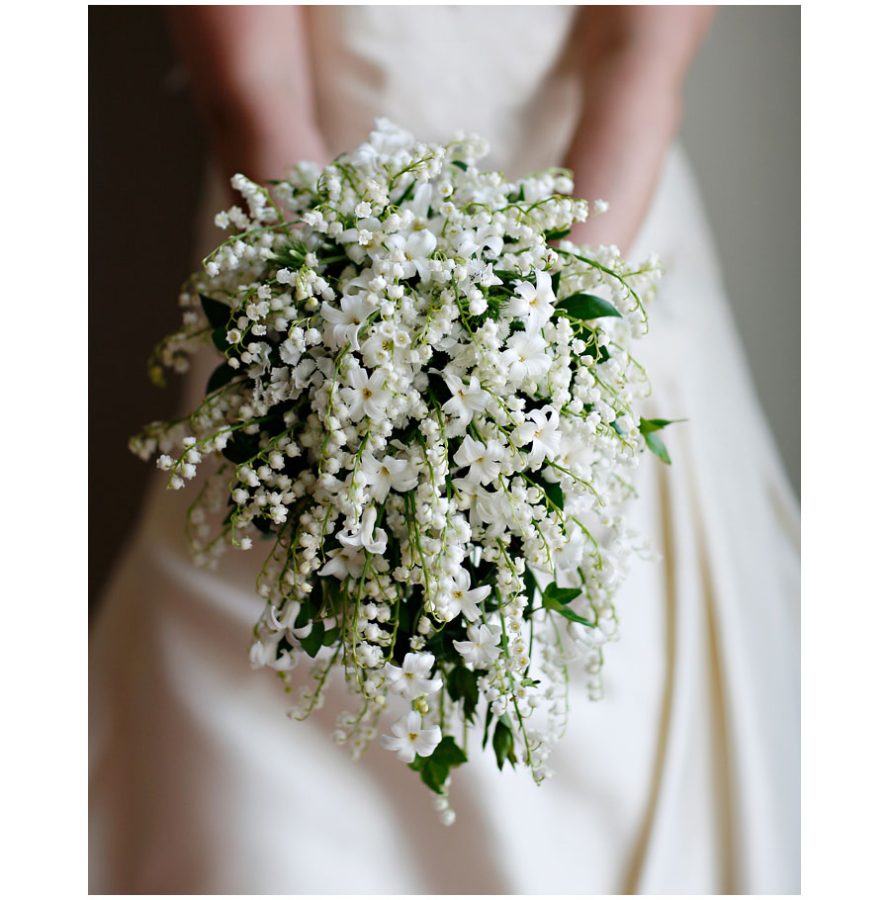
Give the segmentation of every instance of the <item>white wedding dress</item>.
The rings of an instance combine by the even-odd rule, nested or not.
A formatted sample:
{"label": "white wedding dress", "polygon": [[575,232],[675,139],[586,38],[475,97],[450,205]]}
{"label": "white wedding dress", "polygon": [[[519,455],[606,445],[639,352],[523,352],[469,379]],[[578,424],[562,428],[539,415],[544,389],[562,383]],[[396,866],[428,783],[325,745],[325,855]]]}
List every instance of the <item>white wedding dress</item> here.
{"label": "white wedding dress", "polygon": [[[649,413],[689,421],[668,431],[672,467],[647,457],[641,475],[634,524],[661,555],[660,561],[638,560],[617,600],[622,638],[607,647],[604,700],[591,704],[577,679],[567,736],[551,758],[556,777],[536,788],[525,770],[497,772],[491,752],[477,752],[455,775],[451,799],[459,817],[451,829],[440,825],[426,788],[394,755],[376,745],[358,765],[330,741],[338,696],[306,724],[285,717],[288,702],[273,674],[249,669],[247,654],[252,625],[264,605],[253,591],[254,554],[232,554],[216,574],[198,570],[188,560],[182,531],[184,497],[163,491],[159,477],[136,535],[117,568],[91,639],[91,876],[92,892],[207,893],[794,893],[799,891],[799,582],[798,513],[748,377],[695,187],[683,155],[675,148],[632,256],[658,251],[669,270],[651,314],[651,332],[638,348],[655,385]],[[476,130],[492,140],[492,166],[513,173],[559,163],[574,124],[578,91],[566,45],[574,11],[569,7],[311,7],[308,23],[322,128],[333,152],[353,148],[382,114],[426,139],[445,139],[459,129]]]}

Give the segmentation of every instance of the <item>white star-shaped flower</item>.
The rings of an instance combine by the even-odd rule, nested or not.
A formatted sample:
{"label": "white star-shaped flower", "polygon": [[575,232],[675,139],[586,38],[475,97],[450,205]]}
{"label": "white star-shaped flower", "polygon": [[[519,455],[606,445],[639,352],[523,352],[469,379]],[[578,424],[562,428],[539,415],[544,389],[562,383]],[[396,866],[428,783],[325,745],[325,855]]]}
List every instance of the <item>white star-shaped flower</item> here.
{"label": "white star-shaped flower", "polygon": [[487,668],[496,660],[500,653],[500,626],[495,623],[489,625],[483,624],[474,624],[469,626],[467,630],[468,641],[455,641],[454,646],[463,657],[467,666],[473,669],[478,668],[482,669]]}
{"label": "white star-shaped flower", "polygon": [[541,270],[536,270],[536,286],[528,282],[522,282],[517,285],[515,294],[507,308],[507,314],[511,316],[521,318],[526,321],[526,330],[530,332],[538,332],[554,313],[556,298],[552,288],[551,276],[548,272]]}
{"label": "white star-shaped flower", "polygon": [[400,759],[405,762],[413,762],[416,755],[427,757],[431,755],[442,739],[441,729],[438,725],[428,729],[423,728],[421,715],[415,711],[411,711],[402,719],[394,723],[392,727],[393,736],[387,735],[381,736],[381,741],[386,748],[397,752]]}
{"label": "white star-shaped flower", "polygon": [[443,683],[441,678],[437,676],[430,678],[430,672],[435,662],[435,657],[432,653],[406,653],[401,667],[388,663],[384,669],[384,673],[390,685],[409,701],[436,693],[442,688]]}
{"label": "white star-shaped flower", "polygon": [[365,292],[354,295],[347,295],[342,297],[339,309],[324,301],[321,307],[321,316],[328,324],[326,335],[326,340],[329,345],[338,348],[348,343],[354,351],[359,350],[358,333],[365,321],[375,309],[374,305],[369,301]]}
{"label": "white star-shaped flower", "polygon": [[528,456],[529,462],[533,468],[538,468],[547,456],[555,460],[560,450],[560,426],[558,412],[550,406],[530,411],[527,415],[525,422],[514,430],[515,444],[521,447],[531,442],[532,448]]}
{"label": "white star-shaped flower", "polygon": [[468,622],[475,622],[481,615],[480,603],[492,592],[489,584],[475,589],[470,588],[471,581],[469,572],[465,568],[461,567],[453,578],[445,579],[441,589],[445,599],[443,612],[449,621],[461,613]]}
{"label": "white star-shaped flower", "polygon": [[387,239],[387,244],[390,251],[403,256],[405,260],[402,264],[406,279],[418,273],[422,282],[428,281],[430,269],[429,258],[437,246],[436,236],[427,227],[423,229],[409,232],[407,237],[402,234],[394,234]]}
{"label": "white star-shaped flower", "polygon": [[391,394],[386,387],[386,371],[377,368],[370,377],[367,371],[359,366],[350,370],[347,377],[348,386],[342,388],[341,395],[348,408],[350,418],[354,421],[359,421],[365,417],[376,419],[380,418],[384,413]]}
{"label": "white star-shaped flower", "polygon": [[348,577],[356,579],[362,575],[366,559],[365,553],[359,549],[343,547],[333,550],[326,563],[319,571],[319,576],[325,576],[330,575],[342,581]]}
{"label": "white star-shaped flower", "polygon": [[469,471],[466,477],[470,481],[482,484],[487,484],[494,480],[500,472],[500,463],[503,458],[503,447],[495,441],[484,443],[469,436],[464,439],[454,458],[455,464],[459,467],[469,467]]}
{"label": "white star-shaped flower", "polygon": [[444,372],[443,377],[453,396],[442,407],[443,412],[450,418],[445,434],[450,437],[460,433],[472,419],[475,413],[484,411],[489,400],[488,392],[481,388],[478,377],[474,375],[470,376],[469,383],[465,383],[462,378],[452,373]]}
{"label": "white star-shaped flower", "polygon": [[507,349],[501,353],[501,361],[506,366],[509,377],[514,383],[520,383],[529,378],[537,380],[548,372],[552,364],[552,360],[547,351],[547,343],[540,334],[521,331],[512,335],[507,342]]}
{"label": "white star-shaped flower", "polygon": [[367,477],[367,482],[371,496],[378,503],[383,502],[391,490],[406,492],[417,486],[418,480],[418,473],[415,465],[410,459],[402,459],[387,455],[381,461],[370,455],[362,458],[362,467]]}

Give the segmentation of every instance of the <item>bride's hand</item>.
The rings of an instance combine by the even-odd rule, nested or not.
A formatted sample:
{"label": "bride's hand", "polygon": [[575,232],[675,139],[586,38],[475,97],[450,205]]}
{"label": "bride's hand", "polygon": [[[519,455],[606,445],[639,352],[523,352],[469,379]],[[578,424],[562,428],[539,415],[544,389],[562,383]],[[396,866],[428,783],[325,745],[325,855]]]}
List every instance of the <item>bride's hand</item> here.
{"label": "bride's hand", "polygon": [[257,181],[283,178],[292,164],[303,159],[325,164],[330,160],[318,129],[314,106],[311,74],[303,28],[304,9],[287,6],[186,6],[170,8],[168,12],[172,33],[180,55],[189,72],[193,93],[209,131],[213,152],[224,176],[240,172]]}
{"label": "bride's hand", "polygon": [[593,201],[601,198],[609,203],[609,211],[575,227],[570,238],[578,244],[615,244],[627,253],[649,207],[667,150],[679,125],[683,77],[711,21],[713,10],[707,7],[586,7],[580,12],[577,50],[583,78],[583,110],[564,165],[575,171],[575,194]]}

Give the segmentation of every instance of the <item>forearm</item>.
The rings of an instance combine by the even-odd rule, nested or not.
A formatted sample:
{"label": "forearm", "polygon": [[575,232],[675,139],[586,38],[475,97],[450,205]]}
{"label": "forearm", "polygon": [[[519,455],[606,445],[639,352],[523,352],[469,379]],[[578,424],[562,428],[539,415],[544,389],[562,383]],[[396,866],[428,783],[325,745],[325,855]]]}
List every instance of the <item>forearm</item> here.
{"label": "forearm", "polygon": [[327,154],[317,125],[311,76],[303,27],[303,10],[291,7],[191,7],[172,7],[168,13],[172,33],[180,55],[189,72],[193,94],[209,131],[213,151],[226,175],[239,171],[259,181],[282,177],[290,165],[303,158],[327,163]]}
{"label": "forearm", "polygon": [[664,159],[681,119],[683,77],[710,18],[710,10],[699,8],[651,8],[641,7],[605,13],[606,18],[586,22],[587,34],[583,36],[588,62],[584,68],[582,113],[565,162],[575,173],[575,193],[590,200],[603,199],[610,203],[609,212],[573,229],[572,239],[581,243],[614,243],[626,251],[633,240],[647,212],[660,175]]}

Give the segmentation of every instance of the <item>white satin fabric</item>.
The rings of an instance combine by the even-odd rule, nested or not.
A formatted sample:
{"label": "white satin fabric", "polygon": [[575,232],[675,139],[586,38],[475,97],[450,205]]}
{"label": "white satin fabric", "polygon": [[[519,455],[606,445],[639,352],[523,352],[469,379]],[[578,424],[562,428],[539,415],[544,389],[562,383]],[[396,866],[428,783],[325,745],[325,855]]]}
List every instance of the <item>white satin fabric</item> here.
{"label": "white satin fabric", "polygon": [[[438,823],[426,787],[391,754],[377,746],[357,765],[329,739],[342,698],[336,690],[316,717],[300,725],[285,718],[286,699],[272,673],[251,671],[246,656],[252,625],[263,607],[252,586],[256,554],[233,554],[215,574],[191,567],[181,531],[186,497],[156,489],[108,590],[91,645],[91,891],[96,892],[267,893],[793,893],[799,891],[799,516],[746,371],[693,181],[680,151],[674,150],[638,244],[637,253],[660,252],[669,269],[651,314],[651,333],[637,348],[655,384],[648,414],[689,420],[666,431],[674,464],[645,460],[633,517],[662,558],[637,562],[618,599],[622,638],[607,648],[604,700],[591,704],[577,678],[568,734],[551,759],[557,776],[536,788],[525,771],[498,773],[490,752],[476,751],[455,777],[452,798],[459,819],[449,830]],[[493,165],[513,172],[558,163],[574,124],[577,93],[566,51],[573,10],[562,7],[312,7],[309,12],[310,41],[324,131],[334,152],[353,147],[381,113],[428,139],[446,138],[458,129],[478,130],[493,141]]]}

